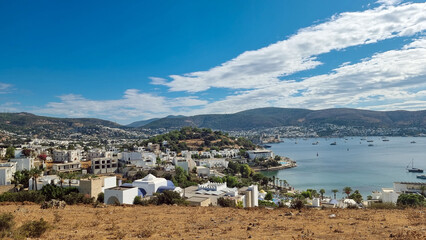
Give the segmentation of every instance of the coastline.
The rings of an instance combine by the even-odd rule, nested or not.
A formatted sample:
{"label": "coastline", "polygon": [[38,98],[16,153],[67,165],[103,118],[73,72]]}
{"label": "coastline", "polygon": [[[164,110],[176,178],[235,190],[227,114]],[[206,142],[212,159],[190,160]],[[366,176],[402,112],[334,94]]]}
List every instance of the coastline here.
{"label": "coastline", "polygon": [[266,168],[258,166],[254,167],[251,167],[253,171],[257,172],[266,171],[275,171],[292,168],[297,167],[297,162],[287,157],[282,157],[281,161],[285,161],[287,163],[285,164],[280,165],[282,166],[278,166]]}

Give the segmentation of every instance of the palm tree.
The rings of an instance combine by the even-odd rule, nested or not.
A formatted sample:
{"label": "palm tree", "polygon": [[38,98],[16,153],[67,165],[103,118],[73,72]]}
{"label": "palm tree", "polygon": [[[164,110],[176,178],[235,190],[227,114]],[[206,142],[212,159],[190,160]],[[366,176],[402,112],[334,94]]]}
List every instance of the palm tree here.
{"label": "palm tree", "polygon": [[279,185],[279,178],[277,176],[276,181],[276,185]]}
{"label": "palm tree", "polygon": [[325,190],[324,189],[320,189],[321,199],[322,200],[323,200],[323,196],[325,192]]}
{"label": "palm tree", "polygon": [[33,183],[33,190],[36,190],[37,192],[37,178],[40,177],[40,176],[43,171],[42,169],[38,168],[32,168],[30,171],[30,176],[32,177]]}
{"label": "palm tree", "polygon": [[283,180],[279,180],[280,184],[280,188],[282,188],[282,186]]}
{"label": "palm tree", "polygon": [[273,177],[273,186],[275,189],[275,178],[277,177],[273,176],[272,179]]}
{"label": "palm tree", "polygon": [[65,178],[67,178],[67,174],[62,172],[58,172],[60,173],[57,173],[57,177],[58,176],[60,180],[60,184],[61,188],[63,187],[63,183]]}
{"label": "palm tree", "polygon": [[284,184],[287,188],[288,184],[287,180],[283,180],[284,182]]}
{"label": "palm tree", "polygon": [[71,187],[71,180],[76,178],[76,173],[72,172],[68,172],[70,173],[67,173],[68,183],[69,183],[69,187]]}
{"label": "palm tree", "polygon": [[17,171],[13,174],[13,178],[12,183],[14,184],[15,188],[15,189],[18,193],[21,189],[22,187],[21,181],[22,182],[24,178],[24,176],[21,171]]}
{"label": "palm tree", "polygon": [[340,191],[337,189],[333,189],[332,191],[334,194],[334,199],[336,199],[336,193]]}
{"label": "palm tree", "polygon": [[344,189],[343,187],[343,192],[347,194],[347,198],[349,198],[349,195],[352,191],[351,187],[345,187]]}

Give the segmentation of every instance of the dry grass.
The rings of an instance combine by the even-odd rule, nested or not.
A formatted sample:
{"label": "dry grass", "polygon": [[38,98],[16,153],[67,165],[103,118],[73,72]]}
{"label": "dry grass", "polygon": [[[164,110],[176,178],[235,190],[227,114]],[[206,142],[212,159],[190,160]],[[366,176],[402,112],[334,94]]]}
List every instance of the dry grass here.
{"label": "dry grass", "polygon": [[[12,204],[0,206],[0,213],[12,213],[15,217],[16,225],[19,226],[28,221],[38,220],[41,216],[54,227],[43,234],[43,239],[168,239],[282,239],[426,239],[425,213],[426,209],[411,209],[401,210],[397,209],[359,210],[338,210],[334,209],[322,210],[303,210],[299,213],[293,210],[285,209],[268,210],[264,209],[244,209],[187,207],[171,206],[151,206],[147,207],[137,206],[110,206],[101,209],[92,207],[88,205],[74,206],[68,206],[64,209],[42,209],[37,205],[27,205]],[[285,212],[293,211],[294,216],[286,216]],[[336,218],[330,218],[329,214],[336,214]]]}

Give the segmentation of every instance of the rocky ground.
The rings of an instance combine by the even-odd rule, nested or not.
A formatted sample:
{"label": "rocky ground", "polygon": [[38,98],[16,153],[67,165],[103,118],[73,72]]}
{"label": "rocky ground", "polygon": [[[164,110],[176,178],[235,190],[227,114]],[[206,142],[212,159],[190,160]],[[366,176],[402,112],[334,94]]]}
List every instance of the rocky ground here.
{"label": "rocky ground", "polygon": [[140,239],[146,238],[155,239],[300,239],[426,239],[426,209],[388,210],[353,210],[349,209],[307,210],[298,211],[290,209],[278,209],[274,210],[262,209],[237,209],[213,207],[204,208],[199,207],[157,206],[110,206],[103,208],[95,208],[90,205],[67,206],[63,209],[41,209],[39,205],[31,204],[2,204],[0,208],[0,214],[10,212],[15,216],[16,228],[29,220],[38,220],[42,217],[52,226],[42,237],[42,239]]}

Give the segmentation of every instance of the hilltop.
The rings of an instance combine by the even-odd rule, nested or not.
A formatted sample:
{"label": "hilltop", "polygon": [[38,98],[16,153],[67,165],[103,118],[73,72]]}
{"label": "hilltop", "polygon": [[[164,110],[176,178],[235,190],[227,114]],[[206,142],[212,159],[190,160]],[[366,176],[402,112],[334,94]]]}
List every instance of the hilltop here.
{"label": "hilltop", "polygon": [[0,113],[0,129],[20,135],[33,135],[41,137],[53,138],[64,135],[79,134],[105,136],[120,135],[119,131],[110,131],[114,128],[120,128],[121,125],[110,121],[93,118],[57,118],[40,116],[29,113],[21,112],[23,113]]}
{"label": "hilltop", "polygon": [[[184,127],[179,130],[175,130],[165,134],[155,136],[143,142],[144,146],[149,143],[160,144],[163,151],[168,148],[179,153],[183,150],[200,151],[214,149],[221,150],[219,149],[232,148],[253,149],[256,147],[250,140],[243,138],[237,138],[231,137],[226,133],[219,131],[213,131],[207,128],[202,129],[191,127]],[[164,145],[163,142],[168,142]]]}
{"label": "hilltop", "polygon": [[[305,209],[300,212],[290,209],[244,209],[213,207],[187,207],[163,205],[159,206],[108,206],[104,208],[94,208],[89,205],[77,205],[67,206],[63,209],[40,209],[40,205],[26,204],[1,205],[0,213],[13,213],[17,227],[30,220],[37,220],[43,217],[52,227],[42,235],[42,239],[142,239],[146,238],[153,239],[293,239],[402,239],[406,240],[415,239],[425,239],[425,209],[387,210],[373,210],[341,209],[313,210]],[[293,216],[286,216],[289,212],[293,212]],[[330,214],[335,214],[335,218],[330,218]]]}
{"label": "hilltop", "polygon": [[178,128],[188,126],[226,130],[246,130],[278,127],[287,126],[305,126],[310,125],[333,124],[340,126],[353,126],[389,128],[408,127],[417,127],[426,128],[426,110],[420,111],[374,111],[345,108],[341,108],[318,110],[279,108],[259,108],[230,114],[210,114],[185,117],[163,118],[152,121],[139,127],[152,129],[163,128]]}

